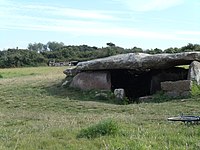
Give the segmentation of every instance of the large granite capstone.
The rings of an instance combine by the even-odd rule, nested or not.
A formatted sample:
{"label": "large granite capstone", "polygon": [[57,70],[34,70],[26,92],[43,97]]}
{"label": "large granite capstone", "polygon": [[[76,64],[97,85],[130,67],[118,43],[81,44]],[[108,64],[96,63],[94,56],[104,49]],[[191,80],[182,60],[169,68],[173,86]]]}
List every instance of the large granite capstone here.
{"label": "large granite capstone", "polygon": [[179,65],[188,65],[193,61],[200,61],[200,52],[182,52],[184,53],[166,54],[157,54],[153,55],[142,53],[134,53],[122,54],[108,57],[104,58],[87,61],[78,63],[76,69],[81,71],[94,70],[103,70],[122,69],[129,69],[139,71],[144,71],[148,69],[158,69],[163,68],[161,69],[173,67]]}

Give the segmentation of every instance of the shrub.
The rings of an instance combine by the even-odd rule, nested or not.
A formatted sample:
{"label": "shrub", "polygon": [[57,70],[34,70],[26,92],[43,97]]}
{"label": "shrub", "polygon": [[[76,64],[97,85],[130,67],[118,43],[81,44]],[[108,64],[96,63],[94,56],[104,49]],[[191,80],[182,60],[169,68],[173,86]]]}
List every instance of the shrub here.
{"label": "shrub", "polygon": [[4,78],[3,77],[0,73],[0,78]]}
{"label": "shrub", "polygon": [[128,99],[128,97],[124,97],[123,99],[119,99],[115,98],[115,103],[121,105],[127,105],[133,102],[135,100]]}
{"label": "shrub", "polygon": [[119,131],[119,127],[117,123],[114,121],[110,119],[106,120],[105,120],[98,123],[99,124],[92,125],[87,128],[82,129],[77,136],[77,138],[89,138],[89,139],[98,137],[108,135],[114,135]]}
{"label": "shrub", "polygon": [[199,85],[195,82],[193,82],[190,93],[192,97],[193,96],[197,96],[200,95],[200,85]]}
{"label": "shrub", "polygon": [[154,94],[152,99],[151,102],[159,103],[164,102],[166,102],[172,99],[170,98],[166,95],[165,95],[163,91],[159,91]]}

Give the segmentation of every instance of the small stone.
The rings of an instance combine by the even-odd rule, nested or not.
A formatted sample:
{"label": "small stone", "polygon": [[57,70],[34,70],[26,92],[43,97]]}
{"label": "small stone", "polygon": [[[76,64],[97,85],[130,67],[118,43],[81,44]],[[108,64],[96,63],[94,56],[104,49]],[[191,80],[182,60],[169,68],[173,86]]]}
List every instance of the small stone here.
{"label": "small stone", "polygon": [[139,101],[142,102],[147,102],[153,99],[153,96],[145,96],[143,97],[139,97]]}
{"label": "small stone", "polygon": [[70,83],[69,82],[68,80],[67,80],[61,84],[63,85],[61,86],[65,86]]}
{"label": "small stone", "polygon": [[114,90],[114,94],[117,99],[122,99],[120,100],[124,99],[125,95],[125,93],[124,89],[120,88],[121,89],[116,89]]}
{"label": "small stone", "polygon": [[98,93],[95,95],[95,99],[104,100],[108,99],[108,95],[105,93]]}

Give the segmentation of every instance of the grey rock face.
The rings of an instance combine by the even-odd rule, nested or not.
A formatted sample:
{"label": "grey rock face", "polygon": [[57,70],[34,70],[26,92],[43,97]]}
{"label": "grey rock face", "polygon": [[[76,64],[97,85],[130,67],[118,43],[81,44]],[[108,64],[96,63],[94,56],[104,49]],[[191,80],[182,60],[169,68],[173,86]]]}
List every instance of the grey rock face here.
{"label": "grey rock face", "polygon": [[110,73],[108,72],[103,71],[105,72],[98,71],[100,72],[82,72],[76,75],[73,79],[70,85],[72,87],[78,88],[84,90],[100,89],[101,90],[110,90],[111,88],[111,86]]}
{"label": "grey rock face", "polygon": [[161,82],[161,88],[165,93],[167,96],[172,97],[177,97],[179,96],[184,97],[189,96],[191,87],[192,86],[192,82],[189,80],[181,80],[179,81],[171,81]]}
{"label": "grey rock face", "polygon": [[63,71],[63,73],[67,75],[69,78],[71,76],[72,77],[79,73],[79,71],[75,68],[69,68]]}
{"label": "grey rock face", "polygon": [[163,91],[188,91],[192,88],[191,87],[192,84],[190,80],[182,80],[178,81],[171,81],[161,82],[161,87]]}
{"label": "grey rock face", "polygon": [[188,70],[183,68],[177,67],[173,67],[175,68],[163,69],[165,70],[160,69],[162,70],[157,70],[151,73],[154,74],[151,79],[151,83],[150,94],[152,94],[156,93],[156,92],[161,90],[161,84],[159,83],[166,81],[174,81],[183,80],[187,79],[188,71]]}
{"label": "grey rock face", "polygon": [[125,95],[125,93],[124,89],[120,88],[122,89],[116,89],[114,90],[114,94],[116,98],[121,100],[124,99]]}
{"label": "grey rock face", "polygon": [[200,52],[183,52],[185,53],[167,54],[157,54],[153,55],[142,53],[134,53],[122,54],[109,57],[100,59],[97,59],[89,61],[81,62],[77,64],[77,70],[85,71],[88,70],[102,70],[121,69],[130,69],[138,71],[144,71],[148,69],[171,68],[169,67],[171,67],[179,65],[188,65],[193,61],[200,61]]}
{"label": "grey rock face", "polygon": [[188,73],[188,80],[195,81],[199,86],[200,84],[200,62],[194,61],[190,64],[190,65]]}

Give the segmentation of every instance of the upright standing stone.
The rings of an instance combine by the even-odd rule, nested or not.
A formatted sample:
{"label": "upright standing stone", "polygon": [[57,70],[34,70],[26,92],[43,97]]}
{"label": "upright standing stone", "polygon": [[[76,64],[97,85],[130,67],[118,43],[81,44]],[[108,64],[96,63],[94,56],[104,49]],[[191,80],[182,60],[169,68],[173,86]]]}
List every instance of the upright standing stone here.
{"label": "upright standing stone", "polygon": [[190,65],[188,73],[188,80],[195,81],[199,86],[200,84],[200,62],[196,61],[193,61]]}

